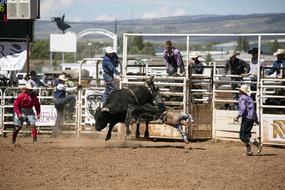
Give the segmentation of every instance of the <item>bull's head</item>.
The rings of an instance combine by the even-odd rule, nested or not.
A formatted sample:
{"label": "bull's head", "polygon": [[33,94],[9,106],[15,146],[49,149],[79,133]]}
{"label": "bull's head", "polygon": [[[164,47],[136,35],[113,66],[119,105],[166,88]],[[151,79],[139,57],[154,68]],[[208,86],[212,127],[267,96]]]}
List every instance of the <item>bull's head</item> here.
{"label": "bull's head", "polygon": [[107,112],[103,112],[99,106],[96,110],[95,115],[95,122],[96,120],[95,127],[96,131],[100,131],[104,129],[107,126],[108,122],[107,120],[108,116],[109,113]]}

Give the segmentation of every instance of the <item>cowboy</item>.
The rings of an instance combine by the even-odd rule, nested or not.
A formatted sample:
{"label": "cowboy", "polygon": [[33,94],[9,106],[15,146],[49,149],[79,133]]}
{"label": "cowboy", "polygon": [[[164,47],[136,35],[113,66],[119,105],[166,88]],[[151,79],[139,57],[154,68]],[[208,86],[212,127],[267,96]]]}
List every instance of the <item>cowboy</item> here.
{"label": "cowboy", "polygon": [[[248,74],[250,70],[249,64],[243,60],[240,59],[235,56],[240,55],[240,53],[235,51],[228,51],[226,55],[227,55],[228,59],[225,64],[223,77],[224,76],[227,74],[228,70],[230,70],[232,76],[233,75],[239,75],[244,76]],[[240,86],[235,82],[240,81],[243,79],[240,77],[231,77],[231,81],[232,81],[231,85],[231,89],[234,90]],[[233,95],[233,99],[236,100],[238,100],[238,94],[234,93]],[[237,109],[237,103],[235,106],[235,109]]]}
{"label": "cowboy", "polygon": [[164,62],[166,66],[168,75],[172,75],[181,74],[185,72],[184,65],[180,51],[176,48],[172,46],[172,42],[170,41],[166,41],[165,45],[165,49],[163,53]]}
{"label": "cowboy", "polygon": [[28,83],[30,82],[33,88],[36,87],[48,87],[48,85],[44,83],[40,80],[37,78],[37,74],[33,69],[30,73],[30,79],[26,82]]}
{"label": "cowboy", "polygon": [[[41,113],[39,100],[36,95],[37,94],[33,93],[33,89],[31,85],[29,83],[24,87],[23,86],[22,91],[15,100],[14,103],[14,113],[15,111],[14,118],[14,128],[12,136],[12,144],[15,144],[17,135],[21,129],[23,125],[24,122],[28,123],[26,124],[32,126],[32,134],[33,142],[37,142],[37,138],[36,119],[40,119],[40,111]],[[34,112],[33,107],[35,107],[36,113],[36,117]]]}
{"label": "cowboy", "polygon": [[67,92],[73,92],[81,88],[81,84],[76,87],[68,87],[65,83],[68,79],[64,74],[60,74],[58,78],[58,83],[56,87],[56,89],[54,93],[54,101],[55,107],[57,111],[57,116],[55,126],[53,130],[53,135],[56,136],[60,131],[60,129],[63,123],[63,121],[65,110],[71,117],[74,113],[75,109],[76,99],[74,95],[66,95]]}
{"label": "cowboy", "polygon": [[118,57],[117,55],[111,46],[107,46],[109,47],[106,47],[106,53],[104,57],[103,58],[103,77],[105,84],[105,89],[104,93],[102,97],[102,105],[106,102],[107,98],[111,92],[112,92],[118,88],[116,84],[116,79],[117,81],[121,80],[120,76],[118,75],[120,74],[117,68],[119,64]]}
{"label": "cowboy", "polygon": [[203,66],[205,65],[199,60],[199,56],[200,57],[202,56],[198,53],[196,52],[192,52],[194,53],[190,54],[190,63],[192,66],[192,74],[203,74],[204,68]]}
{"label": "cowboy", "polygon": [[[285,49],[278,49],[277,51],[272,54],[277,57],[277,60],[273,62],[272,67],[272,68],[266,71],[266,75],[271,75],[276,72],[277,76],[281,75],[280,74],[281,67],[285,67]],[[284,78],[285,74],[283,69],[282,68],[282,73],[283,73],[281,77]]]}
{"label": "cowboy", "polygon": [[[257,90],[256,85],[258,74],[258,48],[255,47],[248,51],[249,52],[247,53],[252,55],[252,57],[249,63],[250,67],[250,71],[249,74],[252,82],[256,84],[250,84],[251,91],[255,91]],[[259,67],[260,66],[261,68],[264,64],[264,60],[260,59]],[[254,102],[256,98],[255,97],[256,93],[252,93],[251,96],[253,100]],[[261,50],[260,53],[263,53]]]}
{"label": "cowboy", "polygon": [[255,139],[251,138],[251,131],[255,122],[258,126],[260,124],[259,123],[255,108],[254,107],[253,101],[250,95],[250,90],[248,86],[249,85],[243,84],[239,89],[238,87],[239,93],[239,101],[238,99],[239,105],[239,110],[238,115],[233,120],[237,122],[239,118],[242,118],[240,129],[240,137],[241,141],[245,144],[246,150],[245,155],[249,156],[253,154],[250,144],[254,144],[257,148],[257,150],[256,154],[260,153],[263,146],[263,144],[259,142]]}

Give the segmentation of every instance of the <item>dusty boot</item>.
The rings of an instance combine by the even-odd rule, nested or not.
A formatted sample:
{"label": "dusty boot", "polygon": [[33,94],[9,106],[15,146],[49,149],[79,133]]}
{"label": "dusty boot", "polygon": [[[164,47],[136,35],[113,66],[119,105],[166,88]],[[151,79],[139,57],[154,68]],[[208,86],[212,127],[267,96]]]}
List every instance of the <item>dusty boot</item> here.
{"label": "dusty boot", "polygon": [[16,142],[17,135],[21,128],[22,127],[17,127],[19,126],[15,127],[14,128],[12,135],[12,139],[11,143],[13,144],[17,143]]}
{"label": "dusty boot", "polygon": [[37,141],[37,131],[36,127],[33,127],[32,130],[32,135],[33,143],[36,143]]}
{"label": "dusty boot", "polygon": [[253,143],[257,148],[257,152],[256,153],[257,155],[260,154],[261,151],[263,147],[263,144],[262,143],[257,141],[258,140],[254,140]]}
{"label": "dusty boot", "polygon": [[253,153],[249,144],[247,142],[246,144],[246,151],[244,155],[249,156],[251,156]]}

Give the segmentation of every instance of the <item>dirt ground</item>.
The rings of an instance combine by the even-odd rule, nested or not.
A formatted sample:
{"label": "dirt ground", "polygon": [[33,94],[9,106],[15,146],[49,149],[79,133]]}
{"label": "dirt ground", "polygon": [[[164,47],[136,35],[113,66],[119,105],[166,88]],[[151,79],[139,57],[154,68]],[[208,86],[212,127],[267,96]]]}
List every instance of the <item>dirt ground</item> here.
{"label": "dirt ground", "polygon": [[252,189],[285,189],[285,149],[276,147],[264,147],[261,156],[243,156],[243,148],[240,142],[214,142],[213,140],[205,142],[192,142],[192,150],[184,148],[184,144],[180,142],[142,141],[124,140],[126,141],[113,140],[106,142],[96,137],[82,137],[78,139],[70,137],[53,138],[41,135],[37,144],[33,144],[30,138],[20,137],[15,145],[10,145],[10,138],[0,138],[0,190],[25,189],[115,189],[121,190],[136,189]]}

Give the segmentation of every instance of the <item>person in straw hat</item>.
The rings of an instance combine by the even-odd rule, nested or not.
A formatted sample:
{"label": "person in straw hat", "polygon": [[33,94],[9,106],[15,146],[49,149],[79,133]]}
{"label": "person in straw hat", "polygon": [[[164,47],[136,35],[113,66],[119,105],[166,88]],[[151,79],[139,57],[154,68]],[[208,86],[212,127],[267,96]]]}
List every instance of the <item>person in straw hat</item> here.
{"label": "person in straw hat", "polygon": [[102,63],[103,71],[103,77],[105,84],[105,89],[104,93],[102,97],[102,105],[106,102],[107,98],[111,92],[112,92],[117,89],[118,89],[117,82],[117,81],[121,80],[120,76],[118,75],[120,74],[117,68],[119,64],[119,59],[117,55],[111,46],[107,46],[109,47],[106,47],[106,53],[104,57],[103,58],[103,65]]}
{"label": "person in straw hat", "polygon": [[53,131],[53,136],[56,137],[59,133],[61,131],[61,127],[63,124],[64,115],[65,111],[71,116],[73,116],[75,109],[76,99],[74,95],[66,95],[67,92],[73,92],[81,88],[81,84],[76,87],[69,87],[65,84],[68,79],[65,74],[61,74],[58,78],[58,83],[56,87],[56,89],[54,93],[54,101],[55,107],[57,111],[57,116],[55,124]]}
{"label": "person in straw hat", "polygon": [[248,156],[253,154],[250,144],[254,144],[257,148],[257,150],[256,154],[260,153],[263,146],[264,145],[251,137],[251,132],[254,123],[259,124],[258,118],[254,107],[253,101],[250,95],[250,90],[248,85],[244,84],[239,88],[238,87],[239,93],[239,100],[238,98],[239,106],[239,110],[238,114],[234,119],[234,121],[238,121],[239,118],[242,118],[241,122],[240,131],[240,133],[239,131],[241,141],[245,144],[246,150],[245,155],[249,155]]}
{"label": "person in straw hat", "polygon": [[[281,71],[280,72],[281,68],[280,70],[281,67],[285,67],[285,49],[278,49],[277,51],[272,54],[277,57],[277,60],[272,63],[272,68],[266,71],[266,75],[271,75],[276,72],[277,76],[279,76]],[[285,72],[283,69],[282,72],[283,73],[281,77],[284,78],[285,74]]]}
{"label": "person in straw hat", "polygon": [[[41,112],[39,100],[36,95],[37,94],[33,93],[33,89],[30,83],[27,83],[22,89],[22,91],[15,100],[13,105],[14,109],[14,129],[12,135],[12,144],[15,144],[17,136],[17,135],[23,126],[24,122],[28,123],[26,124],[32,126],[32,134],[33,142],[37,142],[37,138],[36,119],[40,119],[40,114]],[[36,116],[33,109],[33,107],[34,107],[35,107],[36,112]]]}
{"label": "person in straw hat", "polygon": [[204,69],[203,65],[204,66],[202,62],[199,60],[199,56],[200,57],[202,56],[197,52],[192,52],[190,55],[190,63],[192,66],[192,74],[203,74]]}
{"label": "person in straw hat", "polygon": [[[250,70],[249,64],[243,60],[236,57],[241,54],[240,53],[234,50],[230,50],[232,51],[228,51],[226,55],[228,59],[227,60],[225,64],[223,77],[224,75],[225,77],[227,73],[230,69],[230,74],[233,75],[239,75],[243,76],[248,74]],[[231,77],[231,81],[237,82],[238,81],[242,81],[242,77]],[[240,86],[238,83],[231,83],[231,88],[232,90],[236,90],[236,88]],[[236,100],[238,100],[238,94],[236,93],[233,94],[233,99]],[[237,111],[238,107],[237,104],[235,104],[235,108]]]}

